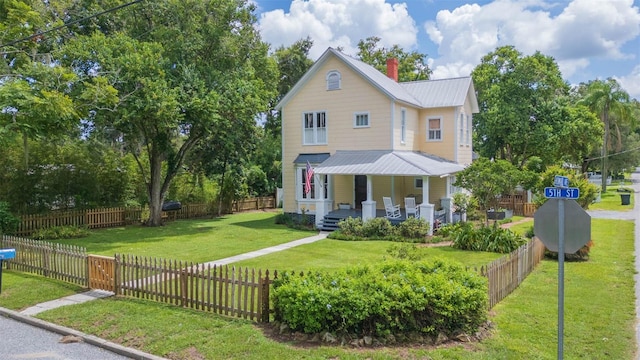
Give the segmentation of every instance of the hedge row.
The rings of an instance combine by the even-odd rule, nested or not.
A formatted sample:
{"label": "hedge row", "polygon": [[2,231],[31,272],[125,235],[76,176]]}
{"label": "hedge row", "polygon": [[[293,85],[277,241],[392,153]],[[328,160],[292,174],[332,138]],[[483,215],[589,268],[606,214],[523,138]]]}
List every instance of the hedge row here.
{"label": "hedge row", "polygon": [[415,332],[433,336],[443,333],[447,336],[473,332],[487,319],[487,280],[457,263],[439,259],[431,262],[413,262],[402,260],[390,260],[374,265],[354,266],[338,272],[312,272],[302,275],[285,273],[274,281],[273,300],[276,320],[287,324],[292,330],[307,333],[333,332],[362,335],[385,336],[390,334]]}

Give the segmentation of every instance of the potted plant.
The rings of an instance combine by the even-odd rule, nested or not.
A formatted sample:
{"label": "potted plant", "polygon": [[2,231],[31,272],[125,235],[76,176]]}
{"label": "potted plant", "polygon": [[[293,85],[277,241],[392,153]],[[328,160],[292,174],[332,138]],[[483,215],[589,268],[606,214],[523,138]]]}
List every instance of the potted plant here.
{"label": "potted plant", "polygon": [[471,199],[469,195],[465,193],[460,192],[453,194],[454,216],[453,222],[466,222],[467,211],[469,208]]}
{"label": "potted plant", "polygon": [[350,208],[350,204],[348,203],[339,203],[338,206],[339,209],[344,210],[349,210]]}

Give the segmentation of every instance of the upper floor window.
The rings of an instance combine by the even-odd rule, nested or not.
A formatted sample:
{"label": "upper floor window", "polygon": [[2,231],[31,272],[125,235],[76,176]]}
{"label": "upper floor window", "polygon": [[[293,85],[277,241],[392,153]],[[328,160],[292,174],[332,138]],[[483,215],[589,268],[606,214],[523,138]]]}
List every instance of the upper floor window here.
{"label": "upper floor window", "polygon": [[406,140],[406,109],[401,109],[401,143],[403,143],[404,144]]}
{"label": "upper floor window", "polygon": [[355,113],[354,116],[354,127],[358,128],[365,127],[369,127],[370,125],[369,118],[369,114],[368,112],[364,112],[362,113]]}
{"label": "upper floor window", "polygon": [[323,144],[327,144],[327,123],[326,112],[322,111],[320,112],[308,112],[303,114],[303,145]]}
{"label": "upper floor window", "polygon": [[337,90],[341,89],[341,73],[335,70],[327,73],[326,77],[327,85],[327,90]]}
{"label": "upper floor window", "polygon": [[429,118],[428,121],[428,126],[427,124],[428,129],[427,140],[430,141],[438,141],[442,140],[442,122],[441,118]]}

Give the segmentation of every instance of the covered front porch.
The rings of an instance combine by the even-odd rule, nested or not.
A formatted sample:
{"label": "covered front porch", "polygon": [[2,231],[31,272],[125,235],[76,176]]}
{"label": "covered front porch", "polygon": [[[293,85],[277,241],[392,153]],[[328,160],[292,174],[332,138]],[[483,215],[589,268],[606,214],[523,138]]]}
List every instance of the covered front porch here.
{"label": "covered front porch", "polygon": [[[338,223],[342,220],[346,219],[350,217],[355,218],[362,218],[362,210],[358,209],[336,209],[328,212],[322,219],[318,227],[320,230],[327,231],[333,231],[338,229]],[[434,211],[434,222],[438,222],[439,224],[443,224],[447,222],[446,217],[446,210]],[[413,217],[413,215],[407,216],[406,211],[402,210],[401,212],[401,216],[397,218],[388,218],[393,225],[396,225],[406,221],[407,217]],[[376,209],[376,217],[386,217],[386,211],[383,209]]]}
{"label": "covered front porch", "polygon": [[[450,221],[452,209],[451,191],[453,175],[463,169],[461,165],[438,157],[414,151],[398,151],[371,150],[367,151],[338,151],[314,167],[314,184],[327,184],[318,187],[313,204],[317,227],[322,228],[327,227],[327,222],[343,217],[354,216],[361,217],[364,221],[377,217],[387,217],[393,222],[400,222],[405,220],[407,216],[405,198],[413,198],[418,209],[418,216],[424,219],[430,224],[434,224],[436,217],[444,215],[445,221]],[[400,206],[400,215],[389,216],[382,201],[385,197],[390,198],[393,205]],[[430,191],[431,182],[437,182],[438,189]],[[347,205],[349,209],[339,209],[339,205]],[[435,202],[439,203],[437,213]],[[438,194],[433,198],[430,193]],[[377,186],[374,192],[374,182]]]}

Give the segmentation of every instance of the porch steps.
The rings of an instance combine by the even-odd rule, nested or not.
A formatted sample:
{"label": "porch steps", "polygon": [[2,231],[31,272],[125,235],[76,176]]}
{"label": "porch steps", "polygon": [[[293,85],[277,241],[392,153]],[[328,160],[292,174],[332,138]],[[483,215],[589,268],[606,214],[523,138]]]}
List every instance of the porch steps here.
{"label": "porch steps", "polygon": [[325,231],[333,231],[338,230],[338,224],[342,219],[343,221],[344,217],[338,216],[332,216],[331,214],[327,214],[329,215],[324,216],[323,220],[320,226],[320,230]]}

